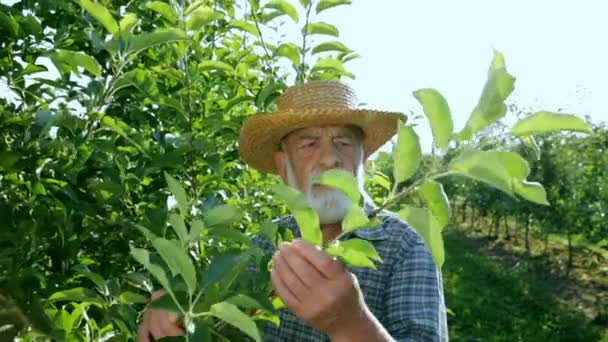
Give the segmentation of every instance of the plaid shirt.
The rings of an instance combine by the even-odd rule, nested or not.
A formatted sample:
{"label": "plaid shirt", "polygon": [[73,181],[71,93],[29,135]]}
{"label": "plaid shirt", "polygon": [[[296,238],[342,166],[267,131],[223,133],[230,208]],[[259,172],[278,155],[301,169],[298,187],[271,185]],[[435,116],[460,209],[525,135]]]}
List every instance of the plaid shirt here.
{"label": "plaid shirt", "polygon": [[[379,227],[358,230],[344,236],[343,240],[355,237],[367,240],[373,244],[384,261],[378,264],[376,270],[358,267],[348,268],[357,278],[368,308],[396,341],[448,341],[446,314],[443,292],[442,275],[434,262],[428,249],[421,238],[413,229],[392,213],[384,212],[378,215],[382,222]],[[269,323],[262,323],[265,341],[304,341],[316,342],[329,341],[328,335],[311,328],[286,309],[280,309],[279,314],[281,322],[279,327]],[[290,229],[297,239],[301,236],[294,218],[290,216],[278,221],[279,226]],[[274,253],[274,247],[265,239],[257,239],[261,247],[269,253]],[[365,206],[368,213],[371,207]]]}

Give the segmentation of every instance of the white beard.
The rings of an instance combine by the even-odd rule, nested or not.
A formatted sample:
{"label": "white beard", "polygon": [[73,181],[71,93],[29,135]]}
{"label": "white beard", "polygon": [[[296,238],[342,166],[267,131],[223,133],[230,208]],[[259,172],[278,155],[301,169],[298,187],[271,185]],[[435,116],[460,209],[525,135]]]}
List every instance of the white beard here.
{"label": "white beard", "polygon": [[[329,224],[338,223],[342,221],[351,207],[353,202],[345,195],[341,192],[332,188],[326,187],[313,189],[312,180],[316,174],[310,175],[308,188],[304,193],[308,203],[317,213],[321,224]],[[298,187],[291,161],[288,157],[287,166],[288,185],[297,189]]]}

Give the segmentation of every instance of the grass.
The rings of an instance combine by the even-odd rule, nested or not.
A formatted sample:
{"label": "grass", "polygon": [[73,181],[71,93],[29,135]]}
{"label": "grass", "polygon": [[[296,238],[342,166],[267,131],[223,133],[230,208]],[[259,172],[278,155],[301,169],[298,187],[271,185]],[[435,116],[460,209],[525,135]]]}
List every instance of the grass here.
{"label": "grass", "polygon": [[444,236],[447,256],[443,269],[446,304],[450,311],[448,320],[451,341],[608,341],[608,334],[605,329],[590,323],[584,315],[559,302],[553,295],[551,289],[538,282],[531,279],[525,269],[509,267],[483,250],[484,241],[466,236],[454,228],[445,230]]}

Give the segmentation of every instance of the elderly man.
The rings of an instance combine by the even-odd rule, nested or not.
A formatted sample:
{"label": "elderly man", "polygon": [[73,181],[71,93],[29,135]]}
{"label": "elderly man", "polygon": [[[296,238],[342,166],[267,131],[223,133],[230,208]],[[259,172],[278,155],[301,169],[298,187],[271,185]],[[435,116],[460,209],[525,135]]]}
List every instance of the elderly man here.
{"label": "elderly man", "polygon": [[[377,227],[359,230],[343,235],[340,239],[348,239],[354,236],[372,242],[384,261],[375,270],[366,268],[346,268],[338,261],[302,240],[282,244],[273,257],[275,266],[270,276],[275,292],[288,307],[280,311],[281,325],[277,327],[271,324],[264,325],[265,341],[447,341],[447,327],[441,275],[423,241],[415,231],[397,217],[384,211],[379,216],[382,224]],[[311,206],[319,214],[324,244],[334,239],[341,233],[341,222],[352,204],[346,196],[336,190],[313,184],[311,179],[319,173],[332,168],[340,168],[351,172],[358,177],[362,194],[367,197],[363,190],[363,168],[366,158],[384,144],[395,134],[400,120],[406,120],[403,114],[357,108],[354,92],[345,84],[335,81],[314,81],[287,89],[278,99],[278,111],[251,116],[245,123],[241,132],[240,147],[243,159],[250,165],[260,170],[280,175],[285,182],[303,192]],[[145,314],[140,330],[140,341],[146,341],[150,335],[156,338],[182,334],[182,330],[176,323],[176,317],[164,312],[151,310]],[[291,216],[278,221],[282,225],[291,230],[296,238],[300,237],[297,225]],[[364,207],[369,214],[373,209],[373,203],[368,198]],[[262,247],[270,251],[272,246],[260,238]]]}

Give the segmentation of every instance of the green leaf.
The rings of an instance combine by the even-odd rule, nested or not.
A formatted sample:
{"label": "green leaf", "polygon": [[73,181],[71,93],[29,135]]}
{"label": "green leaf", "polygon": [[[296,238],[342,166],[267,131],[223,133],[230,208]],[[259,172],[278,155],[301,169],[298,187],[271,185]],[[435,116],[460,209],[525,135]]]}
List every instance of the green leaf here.
{"label": "green leaf", "polygon": [[337,242],[329,246],[326,251],[329,255],[338,257],[347,265],[353,267],[363,267],[375,269],[376,267],[373,261],[367,256],[365,254],[354,249],[349,249],[343,248],[341,243]]}
{"label": "green leaf", "polygon": [[40,24],[37,19],[33,16],[32,15],[23,16],[20,22],[20,26],[24,32],[26,34],[30,34],[37,38],[42,38],[43,36],[43,30]]}
{"label": "green leaf", "polygon": [[74,288],[53,293],[48,299],[52,302],[61,301],[65,301],[86,302],[96,304],[102,307],[105,303],[104,300],[95,292],[89,289],[81,287],[76,287],[78,288]]}
{"label": "green leaf", "polygon": [[116,91],[126,87],[132,86],[136,88],[142,93],[151,98],[157,98],[160,94],[158,87],[155,80],[152,76],[150,72],[145,70],[139,69],[133,69],[128,72],[117,78],[113,85],[113,90]]}
{"label": "green leaf", "polygon": [[495,49],[493,55],[493,59],[488,69],[488,76],[492,76],[490,75],[497,70],[504,69],[506,69],[506,64],[504,56],[501,52]]}
{"label": "green leaf", "polygon": [[441,234],[441,228],[432,214],[426,209],[405,206],[399,213],[400,217],[413,227],[416,232],[421,236],[430,252],[436,264],[441,268],[445,260],[445,253],[443,240]]}
{"label": "green leaf", "polygon": [[126,292],[121,293],[118,299],[121,303],[129,304],[138,303],[146,303],[148,299],[144,296],[140,294],[134,292],[128,291],[124,291]]}
{"label": "green leaf", "polygon": [[[301,48],[293,43],[283,43],[278,46],[274,55],[288,58],[294,66],[300,65],[301,61]],[[283,84],[279,83],[273,83],[276,84]]]}
{"label": "green leaf", "polygon": [[119,24],[120,32],[123,33],[127,33],[131,31],[133,27],[137,24],[138,20],[136,14],[132,13],[128,13],[120,20]]}
{"label": "green leaf", "polygon": [[188,329],[187,334],[188,332],[188,337],[187,341],[195,341],[204,342],[213,341],[209,327],[207,322],[199,319],[200,320],[194,320],[192,324],[195,330]]}
{"label": "green leaf", "polygon": [[32,74],[45,71],[48,71],[48,68],[46,66],[42,65],[32,64],[28,64],[26,68],[20,72],[20,75],[23,76]]}
{"label": "green leaf", "polygon": [[252,338],[257,342],[261,342],[261,338],[259,330],[252,318],[241,311],[238,307],[231,303],[227,302],[221,302],[212,305],[209,312],[212,315],[234,326]]}
{"label": "green leaf", "polygon": [[103,278],[99,274],[91,272],[85,265],[77,265],[72,268],[77,271],[78,271],[77,274],[85,277],[92,281],[100,292],[105,292],[105,282]]}
{"label": "green leaf", "polygon": [[231,28],[235,28],[249,33],[259,38],[259,33],[255,25],[251,23],[247,22],[243,20],[232,20],[229,25]]}
{"label": "green leaf", "polygon": [[312,35],[316,34],[323,35],[328,35],[336,37],[339,37],[339,32],[338,28],[328,23],[322,22],[317,22],[313,23],[310,23],[301,30],[308,35]]}
{"label": "green leaf", "polygon": [[107,8],[100,4],[93,2],[89,0],[80,0],[80,4],[82,8],[89,12],[92,16],[104,26],[109,33],[113,35],[119,32],[119,27],[117,23]]}
{"label": "green leaf", "polygon": [[255,101],[257,108],[261,110],[268,107],[270,103],[270,101],[277,97],[280,92],[285,89],[285,85],[280,82],[272,82],[265,85],[260,91],[257,95]]}
{"label": "green leaf", "polygon": [[519,136],[527,136],[535,134],[541,134],[562,131],[591,132],[589,127],[582,118],[569,114],[554,113],[545,111],[541,111],[532,115],[517,122],[511,130],[512,134]]}
{"label": "green leaf", "polygon": [[341,247],[347,250],[352,250],[362,254],[371,259],[377,261],[382,262],[382,258],[380,256],[372,243],[366,240],[360,239],[350,239],[345,241],[339,242]]}
{"label": "green leaf", "polygon": [[71,71],[78,73],[77,67],[81,67],[92,74],[96,76],[101,76],[101,69],[97,61],[92,57],[81,52],[78,52],[66,50],[58,50],[53,52],[48,55],[60,71],[68,72]]}
{"label": "green leaf", "polygon": [[202,287],[206,288],[216,283],[221,283],[227,276],[230,273],[234,270],[236,270],[248,260],[249,258],[239,253],[223,253],[225,254],[220,254],[213,257],[207,269],[204,271],[202,279]]}
{"label": "green leaf", "polygon": [[547,195],[545,190],[543,186],[537,182],[533,182],[523,181],[514,183],[513,187],[515,193],[527,200],[539,204],[550,205],[547,199]]}
{"label": "green leaf", "polygon": [[184,219],[181,215],[174,213],[173,213],[169,215],[169,222],[179,239],[184,245],[189,241],[189,237],[186,226],[184,220]]}
{"label": "green leaf", "polygon": [[[72,332],[75,324],[80,321],[81,318],[83,313],[83,307],[86,307],[86,305],[79,305],[74,305],[73,304],[74,308],[70,314],[68,315],[63,316],[63,329],[68,334]],[[62,311],[62,315],[66,313],[68,311]]]}
{"label": "green leaf", "polygon": [[342,169],[332,169],[325,171],[313,178],[313,184],[319,184],[333,188],[341,192],[347,196],[355,206],[359,203],[361,196],[358,186],[358,181],[352,173]]}
{"label": "green leaf", "polygon": [[260,13],[260,14],[258,18],[259,22],[263,24],[267,24],[274,19],[282,16],[285,14],[278,11],[267,11]]}
{"label": "green leaf", "polygon": [[419,165],[422,158],[422,154],[418,136],[411,126],[407,126],[400,124],[397,143],[393,148],[394,163],[393,174],[394,178],[397,183],[400,183],[408,179],[414,175]]}
{"label": "green leaf", "polygon": [[277,296],[273,298],[271,302],[272,302],[272,305],[275,310],[276,310],[287,307],[286,306],[286,305],[282,300],[280,297]]}
{"label": "green leaf", "polygon": [[321,232],[319,218],[316,212],[310,207],[302,193],[291,187],[280,184],[276,184],[271,187],[275,196],[286,204],[297,222],[303,239],[308,242],[318,246],[322,245],[322,234]]}
{"label": "green leaf", "polygon": [[184,189],[178,181],[169,174],[165,172],[165,178],[169,188],[176,200],[182,216],[188,215],[190,206],[189,207],[189,202],[188,198]]}
{"label": "green leaf", "polygon": [[283,14],[285,14],[292,18],[295,23],[298,23],[299,19],[298,13],[295,7],[288,2],[284,0],[272,0],[264,7],[274,9]]}
{"label": "green leaf", "polygon": [[132,36],[129,41],[128,48],[126,49],[126,53],[138,53],[143,50],[152,47],[162,44],[180,41],[189,41],[190,39],[184,31],[173,28],[168,29],[158,29],[155,31]]}
{"label": "green leaf", "polygon": [[313,55],[318,53],[330,51],[346,52],[351,51],[351,50],[342,43],[338,41],[327,41],[329,42],[324,42],[314,47],[313,46],[312,53]]}
{"label": "green leaf", "polygon": [[534,136],[530,135],[524,135],[526,136],[521,136],[520,138],[527,146],[531,148],[534,154],[534,158],[539,161],[541,156],[541,152],[540,148],[535,139]]}
{"label": "green leaf", "polygon": [[387,176],[380,172],[376,172],[372,178],[372,183],[381,187],[386,190],[390,192],[391,190],[391,182]]}
{"label": "green leaf", "polygon": [[268,221],[264,221],[266,222],[263,222],[260,228],[260,234],[264,236],[272,243],[275,248],[277,248],[277,241],[278,225],[275,223]]}
{"label": "green leaf", "polygon": [[203,221],[199,220],[200,219],[196,219],[192,221],[190,225],[191,227],[189,234],[189,240],[192,241],[198,241],[200,238],[201,234],[205,227]]}
{"label": "green leaf", "polygon": [[263,306],[256,300],[248,296],[242,294],[238,294],[226,299],[226,302],[230,303],[243,308],[250,309],[259,309],[264,310],[268,309]]}
{"label": "green leaf", "polygon": [[205,60],[207,61],[202,61],[198,66],[198,71],[201,72],[210,70],[215,71],[219,71],[224,73],[228,75],[233,74],[234,74],[234,68],[230,65],[224,62],[211,60]]}
{"label": "green leaf", "polygon": [[353,51],[348,51],[350,52],[343,52],[339,54],[338,55],[338,59],[341,60],[342,63],[346,63],[352,60],[356,59],[361,58],[361,55],[358,54]]}
{"label": "green leaf", "polygon": [[517,194],[533,202],[540,204],[548,205],[544,190],[540,190],[541,184],[525,181],[530,171],[528,162],[515,152],[487,151],[473,151],[464,154],[456,158],[450,163],[448,167],[450,171],[455,172],[470,178],[484,182],[510,195]]}
{"label": "green leaf", "polygon": [[20,160],[21,156],[21,154],[17,152],[13,151],[0,151],[0,169],[8,170],[9,169],[16,163]]}
{"label": "green leaf", "polygon": [[148,306],[149,309],[159,309],[179,314],[182,314],[181,310],[179,306],[173,299],[170,295],[165,294],[159,298],[158,298],[151,302]]}
{"label": "green leaf", "polygon": [[158,238],[152,241],[152,244],[162,258],[167,264],[173,275],[180,275],[185,281],[188,287],[190,294],[193,294],[196,289],[197,278],[196,277],[196,272],[192,261],[188,255],[176,241],[172,241],[161,238]]}
{"label": "green leaf", "polygon": [[312,67],[311,71],[327,71],[327,70],[336,72],[341,73],[345,72],[344,68],[343,63],[336,59],[330,58],[322,58],[317,61],[317,63]]}
{"label": "green leaf", "polygon": [[428,178],[418,189],[425,201],[430,211],[436,219],[441,229],[443,229],[449,222],[451,211],[449,202],[447,196],[444,191],[442,184]]}
{"label": "green leaf", "polygon": [[207,4],[207,0],[195,0],[197,1],[193,1],[186,9],[185,14],[187,16],[195,10],[199,8],[200,6],[205,4],[206,2]]}
{"label": "green leaf", "polygon": [[164,2],[160,1],[151,1],[146,4],[146,8],[150,9],[156,12],[168,20],[173,24],[177,22],[178,18],[172,7],[168,4]]}
{"label": "green leaf", "polygon": [[453,123],[450,110],[446,100],[436,89],[420,89],[413,92],[414,97],[423,105],[423,110],[429,121],[432,131],[435,144],[440,148],[444,149],[447,147],[453,132]]}
{"label": "green leaf", "polygon": [[4,28],[3,29],[8,32],[11,37],[17,37],[18,35],[20,26],[19,25],[12,15],[7,15],[3,12],[0,12],[0,29]]}
{"label": "green leaf", "polygon": [[195,11],[193,13],[186,23],[188,30],[198,30],[204,26],[214,21],[224,18],[224,14],[220,12],[216,11],[209,7],[204,6],[199,8]]}
{"label": "green leaf", "polygon": [[163,288],[169,292],[172,292],[168,279],[162,267],[151,263],[149,257],[149,250],[137,248],[130,246],[131,255],[151,273],[163,287]]}
{"label": "green leaf", "polygon": [[205,215],[205,222],[207,226],[211,227],[221,225],[225,225],[240,219],[242,212],[239,208],[229,205],[220,205],[215,207],[209,211]]}
{"label": "green leaf", "polygon": [[503,55],[499,52],[495,51],[493,60],[488,73],[488,78],[482,92],[480,99],[477,104],[462,131],[457,134],[457,139],[462,140],[469,140],[474,134],[503,117],[507,113],[507,108],[504,102],[512,92],[514,88],[515,78],[506,71]]}
{"label": "green leaf", "polygon": [[342,222],[342,228],[343,232],[347,232],[359,229],[367,228],[370,221],[365,211],[361,208],[355,205],[353,205],[347,213]]}
{"label": "green leaf", "polygon": [[348,0],[321,0],[317,5],[316,9],[316,13],[318,14],[327,9],[342,5],[350,5],[352,1]]}
{"label": "green leaf", "polygon": [[32,194],[37,195],[46,195],[47,193],[46,189],[42,183],[40,182],[35,182],[33,187],[32,188]]}

